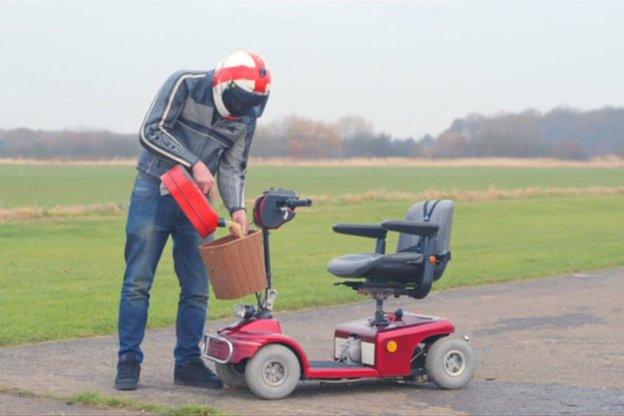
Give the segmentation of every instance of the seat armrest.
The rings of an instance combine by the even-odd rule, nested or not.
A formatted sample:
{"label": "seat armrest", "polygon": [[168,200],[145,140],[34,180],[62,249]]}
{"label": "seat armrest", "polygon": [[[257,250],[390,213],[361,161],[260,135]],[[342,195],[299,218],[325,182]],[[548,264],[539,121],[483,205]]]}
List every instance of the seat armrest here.
{"label": "seat armrest", "polygon": [[431,223],[427,223],[415,221],[397,220],[387,220],[380,225],[387,230],[410,234],[417,235],[424,237],[428,237],[436,234],[439,228],[438,224]]}
{"label": "seat armrest", "polygon": [[337,233],[379,239],[385,239],[387,234],[387,230],[381,226],[376,224],[337,224],[332,227],[333,231]]}

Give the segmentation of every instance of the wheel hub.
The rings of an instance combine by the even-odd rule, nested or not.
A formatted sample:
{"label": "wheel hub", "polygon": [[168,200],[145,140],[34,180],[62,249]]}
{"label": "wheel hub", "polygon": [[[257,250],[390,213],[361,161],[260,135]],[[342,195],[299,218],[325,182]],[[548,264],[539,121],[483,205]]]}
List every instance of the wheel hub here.
{"label": "wheel hub", "polygon": [[265,366],[262,373],[263,380],[269,385],[274,387],[279,385],[283,383],[286,379],[287,371],[283,364],[277,361],[269,361]]}
{"label": "wheel hub", "polygon": [[463,373],[466,366],[466,363],[464,355],[461,351],[457,350],[451,350],[445,355],[444,360],[444,366],[445,372],[449,375],[454,377],[458,376]]}

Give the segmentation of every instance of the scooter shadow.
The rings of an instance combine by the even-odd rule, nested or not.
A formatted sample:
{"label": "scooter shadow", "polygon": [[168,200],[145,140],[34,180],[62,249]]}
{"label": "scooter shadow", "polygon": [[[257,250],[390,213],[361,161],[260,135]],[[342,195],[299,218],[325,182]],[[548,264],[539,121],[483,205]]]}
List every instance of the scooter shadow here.
{"label": "scooter shadow", "polygon": [[[300,382],[295,390],[289,395],[287,399],[303,399],[312,398],[325,395],[340,396],[367,395],[371,393],[394,392],[409,390],[428,391],[440,390],[434,384],[424,382],[420,383],[404,382],[393,380],[365,380],[353,382],[326,382],[312,381]],[[223,392],[244,400],[261,400],[247,390],[240,390],[227,387]]]}

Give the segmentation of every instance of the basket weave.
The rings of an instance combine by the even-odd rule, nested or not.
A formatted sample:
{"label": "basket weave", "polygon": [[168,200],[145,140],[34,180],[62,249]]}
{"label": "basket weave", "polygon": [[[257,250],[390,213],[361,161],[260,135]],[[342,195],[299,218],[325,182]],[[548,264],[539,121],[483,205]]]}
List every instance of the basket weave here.
{"label": "basket weave", "polygon": [[262,290],[267,287],[263,246],[261,233],[257,231],[251,231],[248,235],[242,238],[237,238],[230,235],[202,245],[198,249],[208,272],[212,288],[217,299],[236,299]]}

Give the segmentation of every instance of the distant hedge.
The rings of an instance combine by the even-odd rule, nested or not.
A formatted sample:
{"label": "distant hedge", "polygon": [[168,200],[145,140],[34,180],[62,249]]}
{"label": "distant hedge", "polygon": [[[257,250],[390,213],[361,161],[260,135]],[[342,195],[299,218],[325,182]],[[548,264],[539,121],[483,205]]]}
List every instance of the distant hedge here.
{"label": "distant hedge", "polygon": [[[252,154],[258,157],[288,157],[304,159],[324,158],[383,157],[454,158],[473,157],[506,157],[523,158],[546,157],[564,159],[585,159],[598,156],[613,155],[624,156],[624,108],[606,107],[598,110],[582,111],[566,108],[557,108],[544,114],[531,109],[520,113],[503,113],[491,116],[476,114],[454,120],[450,127],[436,137],[426,135],[420,138],[398,138],[383,132],[375,131],[371,122],[358,116],[343,117],[333,122],[326,122],[299,116],[290,116],[268,123],[260,123],[254,140]],[[135,157],[141,149],[136,134],[120,134],[105,130],[72,130],[50,131],[19,128],[10,130],[0,130],[0,157],[11,158],[56,159],[106,159]]]}

